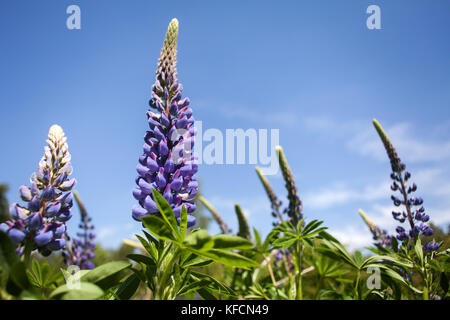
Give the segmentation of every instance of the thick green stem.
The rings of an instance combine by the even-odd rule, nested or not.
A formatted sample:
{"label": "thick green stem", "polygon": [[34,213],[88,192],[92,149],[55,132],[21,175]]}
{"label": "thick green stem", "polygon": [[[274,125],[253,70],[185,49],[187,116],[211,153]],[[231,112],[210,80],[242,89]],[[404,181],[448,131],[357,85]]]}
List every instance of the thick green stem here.
{"label": "thick green stem", "polygon": [[25,243],[23,258],[23,262],[24,262],[26,268],[28,268],[30,266],[31,254],[33,248],[33,244],[32,241],[28,240]]}
{"label": "thick green stem", "polygon": [[167,257],[168,261],[164,266],[161,266],[165,269],[164,270],[160,279],[159,284],[158,292],[156,296],[157,301],[158,300],[163,300],[168,298],[164,296],[164,292],[167,288],[168,286],[167,282],[169,278],[172,273],[174,264],[178,257],[180,252],[179,248],[176,248],[174,253],[173,251],[172,256]]}
{"label": "thick green stem", "polygon": [[302,249],[303,245],[302,245],[301,241],[298,241],[296,250],[297,260],[297,271],[295,284],[296,286],[296,300],[303,300],[302,285],[302,263],[303,265]]}

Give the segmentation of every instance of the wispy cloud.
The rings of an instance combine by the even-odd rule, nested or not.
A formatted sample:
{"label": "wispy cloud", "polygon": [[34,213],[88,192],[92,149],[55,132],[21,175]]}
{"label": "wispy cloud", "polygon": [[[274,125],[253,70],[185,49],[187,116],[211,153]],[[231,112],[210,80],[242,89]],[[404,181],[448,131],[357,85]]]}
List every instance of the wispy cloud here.
{"label": "wispy cloud", "polygon": [[[433,128],[427,128],[419,124],[404,122],[383,126],[386,132],[399,153],[400,157],[409,163],[430,162],[444,161],[450,159],[450,140],[445,133],[449,131],[450,127],[450,123],[446,121],[442,123],[434,125]],[[351,120],[341,121],[337,119],[325,116],[309,116],[302,119],[304,127],[313,132],[335,138],[343,139],[347,148],[352,151],[364,156],[368,156],[381,161],[387,161],[385,151],[376,132],[369,121]]]}
{"label": "wispy cloud", "polygon": [[[450,140],[443,139],[439,140],[435,138],[431,139],[425,138],[418,133],[421,131],[426,131],[422,128],[409,123],[399,123],[385,129],[387,133],[401,157],[403,156],[410,162],[444,161],[450,158]],[[370,131],[357,132],[354,137],[348,142],[348,147],[353,150],[363,155],[370,156],[379,160],[384,160],[386,156],[382,145],[374,130]]]}
{"label": "wispy cloud", "polygon": [[324,209],[333,207],[339,205],[344,205],[356,201],[371,201],[386,198],[389,193],[389,182],[382,182],[377,185],[368,185],[361,188],[348,188],[344,183],[334,185],[312,192],[307,193],[303,197],[305,205],[312,209]]}

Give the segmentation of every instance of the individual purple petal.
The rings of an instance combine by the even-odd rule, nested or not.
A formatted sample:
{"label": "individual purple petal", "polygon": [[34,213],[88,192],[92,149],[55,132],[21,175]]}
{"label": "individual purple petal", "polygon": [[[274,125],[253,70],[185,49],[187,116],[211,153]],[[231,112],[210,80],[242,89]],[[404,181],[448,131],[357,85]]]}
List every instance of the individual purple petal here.
{"label": "individual purple petal", "polygon": [[194,226],[196,223],[196,219],[195,217],[191,215],[187,215],[187,226],[188,228]]}
{"label": "individual purple petal", "polygon": [[48,205],[46,209],[46,214],[51,217],[52,217],[58,214],[61,209],[61,204],[58,202],[53,202]]}
{"label": "individual purple petal", "polygon": [[52,240],[53,236],[53,232],[52,231],[48,231],[46,232],[42,232],[36,235],[34,239],[35,243],[39,246],[43,246],[47,244]]}
{"label": "individual purple petal", "polygon": [[71,179],[66,181],[59,186],[59,189],[63,191],[70,191],[76,184],[76,179],[74,178]]}
{"label": "individual purple petal", "polygon": [[31,191],[28,187],[24,186],[21,186],[19,189],[19,193],[20,197],[22,200],[27,202],[31,200],[32,199],[32,195]]}
{"label": "individual purple petal", "polygon": [[53,186],[47,186],[41,193],[41,199],[45,201],[49,201],[54,199],[55,195],[55,190]]}
{"label": "individual purple petal", "polygon": [[142,206],[135,205],[132,209],[132,216],[136,221],[140,221],[141,218],[145,216],[149,215],[148,211],[141,207]]}
{"label": "individual purple petal", "polygon": [[167,183],[163,173],[163,169],[161,168],[156,177],[156,183],[158,187],[162,189],[163,188],[166,186],[166,182]]}
{"label": "individual purple petal", "polygon": [[155,213],[159,211],[159,210],[156,203],[151,197],[150,195],[146,197],[144,201],[144,207],[147,211],[151,213]]}
{"label": "individual purple petal", "polygon": [[47,248],[51,250],[52,251],[56,251],[61,249],[64,248],[65,244],[66,243],[64,239],[57,239],[53,240],[47,244]]}
{"label": "individual purple petal", "polygon": [[41,215],[39,212],[34,212],[30,214],[26,220],[26,225],[31,229],[36,230],[41,228],[43,224],[42,216]]}

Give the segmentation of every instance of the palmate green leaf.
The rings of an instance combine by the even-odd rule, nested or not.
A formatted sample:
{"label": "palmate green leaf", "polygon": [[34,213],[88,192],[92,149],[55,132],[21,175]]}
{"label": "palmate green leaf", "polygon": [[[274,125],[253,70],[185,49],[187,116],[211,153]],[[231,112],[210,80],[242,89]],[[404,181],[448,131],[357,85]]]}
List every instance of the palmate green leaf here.
{"label": "palmate green leaf", "polygon": [[236,294],[233,290],[221,282],[217,280],[213,277],[207,274],[202,273],[194,271],[191,272],[191,277],[194,279],[205,280],[212,284],[214,288],[212,289],[220,292],[225,293],[232,296]]}
{"label": "palmate green leaf", "polygon": [[122,271],[126,270],[127,268],[132,267],[130,263],[123,261],[114,261],[102,265],[96,268],[91,270],[86,274],[81,277],[81,281],[93,283],[105,290],[115,286],[119,283],[122,277]]}
{"label": "palmate green leaf", "polygon": [[158,258],[158,254],[155,246],[153,242],[149,242],[139,235],[136,234],[137,239],[139,240],[149,255],[150,255],[156,262]]}
{"label": "palmate green leaf", "polygon": [[422,246],[421,242],[420,237],[417,237],[416,242],[414,248],[416,254],[420,262],[420,265],[423,266],[424,266],[424,258]]}
{"label": "palmate green leaf", "polygon": [[376,256],[372,256],[367,258],[361,265],[361,269],[364,269],[374,264],[378,264],[381,260],[389,261],[400,267],[404,268],[405,269],[409,269],[413,268],[413,264],[403,261],[391,256],[382,255],[378,255]]}
{"label": "palmate green leaf", "polygon": [[163,240],[176,241],[178,239],[174,236],[173,232],[166,222],[162,219],[156,216],[149,215],[151,216],[142,217],[142,221],[145,227],[153,234],[157,237]]}
{"label": "palmate green leaf", "polygon": [[152,189],[153,195],[161,215],[170,228],[174,234],[177,240],[181,240],[181,237],[177,222],[174,214],[172,209],[170,205],[167,201],[159,192],[154,189]]}
{"label": "palmate green leaf", "polygon": [[382,264],[377,264],[379,265],[372,265],[384,270],[384,274],[385,274],[394,280],[401,283],[402,284],[410,289],[416,293],[421,294],[424,292],[414,287],[407,282],[400,274],[388,267]]}
{"label": "palmate green leaf", "polygon": [[216,249],[229,250],[237,249],[235,250],[245,250],[252,249],[254,244],[250,241],[246,239],[239,236],[235,236],[222,234],[220,234],[212,237],[212,238],[214,242],[214,248]]}
{"label": "palmate green leaf", "polygon": [[104,292],[101,288],[96,285],[92,283],[84,282],[79,282],[79,288],[74,288],[70,286],[64,285],[61,286],[56,289],[50,294],[50,298],[60,299],[65,300],[93,300],[101,298],[104,294]]}
{"label": "palmate green leaf", "polygon": [[208,258],[200,256],[194,255],[196,254],[191,254],[188,259],[187,259],[181,263],[181,265],[183,268],[192,267],[202,267],[207,266],[213,263],[214,263],[214,261]]}
{"label": "palmate green leaf", "polygon": [[359,251],[355,251],[354,255],[355,259],[355,263],[356,262],[358,266],[361,266],[363,262],[363,256],[361,252]]}
{"label": "palmate green leaf", "polygon": [[324,247],[320,247],[315,250],[327,256],[336,260],[345,262],[349,265],[357,269],[360,269],[360,266],[355,262],[353,258],[350,254],[345,248],[345,247],[336,240],[336,242],[334,242],[327,240],[322,240],[322,243],[326,246]]}
{"label": "palmate green leaf", "polygon": [[34,276],[34,278],[38,284],[39,287],[43,287],[43,279],[41,270],[39,262],[37,260],[33,260],[32,263],[32,269]]}
{"label": "palmate green leaf", "polygon": [[140,280],[136,273],[130,275],[120,286],[115,294],[116,297],[120,300],[129,300],[134,295],[138,288],[140,283]]}
{"label": "palmate green leaf", "polygon": [[185,239],[187,227],[187,211],[183,203],[181,210],[180,217],[180,229],[181,241],[183,241]]}
{"label": "palmate green leaf", "polygon": [[206,251],[214,247],[214,242],[213,237],[211,237],[207,231],[203,230],[198,230],[194,232],[193,232],[187,236],[183,242],[183,245],[194,250],[199,251]]}
{"label": "palmate green leaf", "polygon": [[[314,220],[312,221],[306,225],[302,231],[303,234],[307,234],[318,228],[322,223],[323,225],[323,221]],[[300,223],[299,224],[300,226]]]}
{"label": "palmate green leaf", "polygon": [[259,233],[256,229],[256,228],[253,227],[253,231],[255,239],[257,249],[260,251],[261,251],[262,247],[261,238]]}
{"label": "palmate green leaf", "polygon": [[142,263],[148,266],[155,266],[156,268],[156,262],[150,257],[144,255],[138,254],[128,254],[127,257],[128,258],[139,263]]}
{"label": "palmate green leaf", "polygon": [[293,237],[283,237],[278,239],[277,239],[273,242],[273,246],[278,247],[282,247],[283,249],[287,249],[291,246],[296,242],[298,241],[298,239]]}
{"label": "palmate green leaf", "polygon": [[235,267],[249,270],[253,267],[258,267],[259,264],[252,260],[248,258],[233,252],[230,252],[218,249],[213,249],[206,251],[202,251],[196,250],[188,246],[187,249],[200,256],[202,256],[223,264],[231,267]]}
{"label": "palmate green leaf", "polygon": [[201,297],[205,300],[217,300],[217,299],[209,290],[205,288],[200,288],[202,289],[197,290],[197,292],[200,296]]}
{"label": "palmate green leaf", "polygon": [[197,291],[197,290],[205,287],[210,284],[210,281],[206,280],[199,280],[201,281],[196,281],[189,284],[190,285],[185,286],[178,291],[177,295],[184,295],[189,293],[193,291]]}

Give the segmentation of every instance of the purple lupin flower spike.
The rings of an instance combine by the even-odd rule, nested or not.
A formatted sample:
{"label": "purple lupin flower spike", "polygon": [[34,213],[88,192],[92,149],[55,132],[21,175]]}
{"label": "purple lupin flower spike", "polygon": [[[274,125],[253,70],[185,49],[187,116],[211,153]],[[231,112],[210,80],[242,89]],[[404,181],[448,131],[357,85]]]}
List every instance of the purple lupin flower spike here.
{"label": "purple lupin flower spike", "polygon": [[[93,232],[94,226],[91,222],[92,218],[88,214],[86,209],[79,196],[78,192],[74,191],[74,196],[80,210],[81,220],[79,227],[81,229],[72,240],[71,246],[67,246],[63,252],[63,256],[66,266],[71,265],[77,265],[82,270],[88,270],[96,267],[92,261],[96,255],[94,251],[96,247],[94,240],[95,238],[95,233]],[[70,237],[66,234],[66,238],[69,242]]]}
{"label": "purple lupin flower spike", "polygon": [[[133,196],[139,203],[132,208],[132,217],[139,222],[142,217],[159,213],[158,209],[152,195],[153,188],[161,193],[170,204],[177,219],[180,215],[182,204],[186,207],[188,214],[194,213],[196,207],[193,201],[199,188],[195,176],[198,167],[192,151],[195,133],[193,125],[194,119],[188,98],[181,99],[182,93],[182,87],[177,78],[176,65],[178,26],[178,20],[174,19],[170,22],[161,53],[156,74],[156,81],[152,88],[152,95],[149,104],[156,111],[148,110],[147,115],[149,128],[144,137],[143,155],[139,157],[139,163],[136,168],[138,175],[136,182],[137,186],[133,192]],[[195,225],[195,217],[188,216],[188,227]]]}
{"label": "purple lupin flower spike", "polygon": [[[397,234],[396,238],[401,241],[407,241],[421,235],[428,236],[432,236],[434,232],[432,228],[427,223],[431,218],[426,214],[423,205],[423,198],[411,196],[417,189],[416,183],[410,183],[411,174],[406,169],[406,165],[402,163],[394,147],[381,126],[374,118],[373,123],[383,143],[390,160],[392,172],[390,177],[393,181],[391,186],[391,190],[399,193],[400,196],[392,195],[391,199],[396,207],[404,207],[405,211],[400,210],[392,212],[393,218],[401,223],[408,221],[409,229],[407,230],[401,226],[396,227]],[[437,250],[440,245],[433,243],[424,245],[424,250],[429,251]]]}
{"label": "purple lupin flower spike", "polygon": [[0,229],[8,233],[13,241],[18,245],[18,254],[23,253],[23,247],[26,243],[31,246],[31,250],[38,249],[40,253],[47,257],[51,252],[62,249],[65,245],[64,234],[66,230],[65,222],[71,218],[72,196],[70,191],[76,183],[76,179],[68,179],[73,170],[70,162],[71,158],[65,136],[61,126],[53,125],[49,131],[47,145],[44,149],[44,155],[39,163],[37,171],[31,177],[29,187],[23,185],[19,189],[19,196],[27,205],[20,205],[14,202],[10,207],[11,220],[1,225]]}

